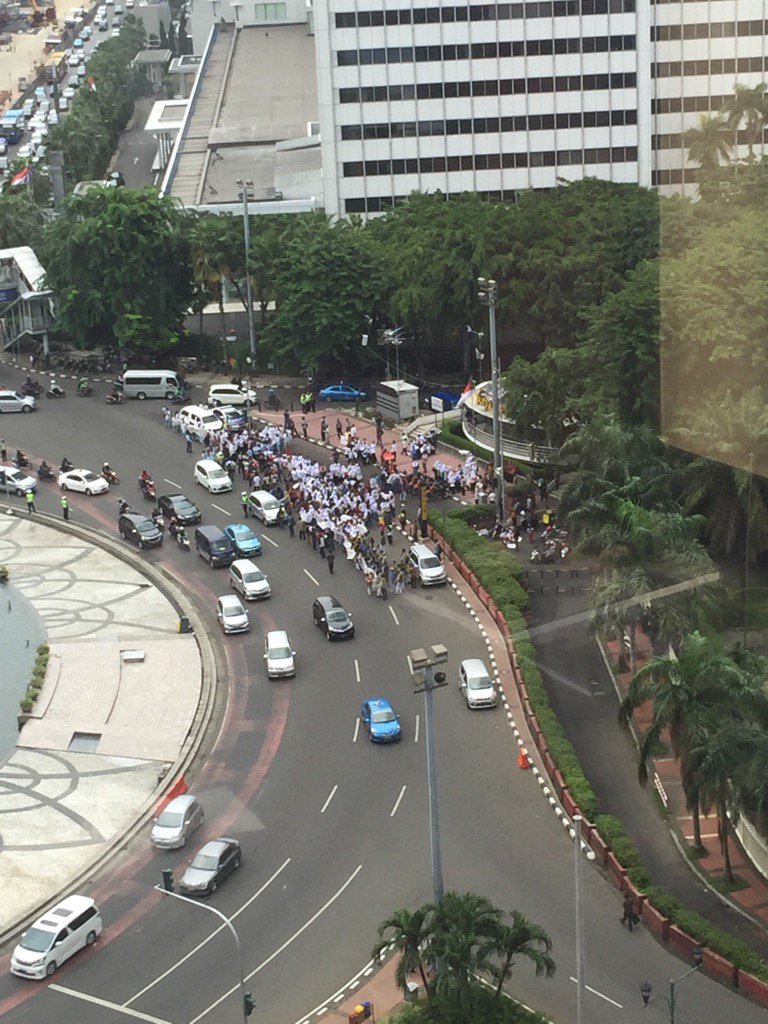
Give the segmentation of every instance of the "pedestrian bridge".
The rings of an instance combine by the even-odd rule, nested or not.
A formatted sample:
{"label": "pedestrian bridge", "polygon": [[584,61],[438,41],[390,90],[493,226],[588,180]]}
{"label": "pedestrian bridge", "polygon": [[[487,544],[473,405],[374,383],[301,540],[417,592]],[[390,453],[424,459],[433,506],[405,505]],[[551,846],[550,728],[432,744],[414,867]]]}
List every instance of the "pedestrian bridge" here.
{"label": "pedestrian bridge", "polygon": [[43,351],[47,353],[49,332],[55,321],[55,316],[52,291],[45,287],[45,271],[31,247],[24,246],[0,250],[0,351],[4,351],[27,340],[42,342]]}

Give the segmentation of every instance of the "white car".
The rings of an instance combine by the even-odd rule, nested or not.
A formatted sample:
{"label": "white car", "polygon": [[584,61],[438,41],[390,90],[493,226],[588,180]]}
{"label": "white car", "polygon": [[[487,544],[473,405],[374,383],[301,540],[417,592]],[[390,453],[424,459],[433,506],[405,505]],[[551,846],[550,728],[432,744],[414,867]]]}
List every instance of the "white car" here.
{"label": "white car", "polygon": [[70,490],[91,495],[102,494],[107,492],[109,488],[108,482],[101,476],[87,469],[74,469],[58,474],[58,483],[62,490]]}
{"label": "white car", "polygon": [[267,576],[249,559],[237,559],[231,564],[229,572],[229,578],[232,588],[239,593],[247,600],[258,600],[268,598],[271,594],[271,589]]}
{"label": "white car", "polygon": [[49,127],[54,126],[59,124],[59,113],[55,110],[50,110],[47,116],[47,123]]}
{"label": "white car", "polygon": [[[67,101],[67,105],[75,97],[76,93],[75,88],[69,85],[65,87],[62,93],[62,99]],[[60,102],[60,109],[62,106],[61,100]]]}
{"label": "white car", "polygon": [[459,686],[466,700],[469,709],[492,707],[496,707],[497,695],[494,684],[484,663],[481,659],[466,659],[461,662],[459,674]]}
{"label": "white car", "polygon": [[0,492],[14,493],[20,497],[30,491],[35,492],[37,487],[36,482],[33,477],[27,475],[21,470],[12,465],[5,464],[0,466]]}
{"label": "white car", "polygon": [[240,632],[246,632],[250,629],[249,614],[237,596],[229,594],[219,597],[217,604],[217,618],[225,634]]}
{"label": "white car", "polygon": [[255,404],[258,396],[254,390],[230,384],[213,385],[209,388],[207,404],[214,407],[222,405],[247,406]]}
{"label": "white car", "polygon": [[26,160],[31,158],[33,154],[33,147],[29,144],[25,144],[19,147],[15,155],[15,158],[21,160]]}
{"label": "white car", "polygon": [[111,31],[111,36],[112,38],[116,38],[120,36],[120,28],[118,27],[113,27]]}
{"label": "white car", "polygon": [[265,639],[265,650],[264,657],[266,664],[268,678],[285,678],[295,676],[295,659],[296,653],[292,648],[288,633],[283,630],[274,630],[267,633]]}
{"label": "white car", "polygon": [[80,65],[81,61],[81,57],[79,53],[74,53],[68,58],[67,63],[70,68],[76,68]]}
{"label": "white car", "polygon": [[211,493],[219,493],[232,490],[233,483],[230,477],[222,467],[214,460],[205,459],[197,462],[194,471],[195,482],[203,486]]}

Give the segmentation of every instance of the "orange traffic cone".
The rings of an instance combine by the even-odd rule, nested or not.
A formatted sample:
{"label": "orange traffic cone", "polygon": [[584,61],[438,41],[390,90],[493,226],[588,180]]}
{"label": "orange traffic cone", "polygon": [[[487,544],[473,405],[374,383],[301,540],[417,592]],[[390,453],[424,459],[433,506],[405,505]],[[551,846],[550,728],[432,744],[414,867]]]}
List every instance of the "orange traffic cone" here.
{"label": "orange traffic cone", "polygon": [[519,768],[524,770],[530,768],[530,762],[527,755],[525,750],[522,746],[519,751],[519,754],[517,763]]}

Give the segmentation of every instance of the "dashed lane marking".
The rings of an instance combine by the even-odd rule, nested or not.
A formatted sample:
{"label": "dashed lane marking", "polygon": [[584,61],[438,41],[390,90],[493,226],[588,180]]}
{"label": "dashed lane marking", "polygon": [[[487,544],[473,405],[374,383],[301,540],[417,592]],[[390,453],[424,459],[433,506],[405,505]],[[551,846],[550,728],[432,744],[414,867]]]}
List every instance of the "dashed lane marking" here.
{"label": "dashed lane marking", "polygon": [[315,585],[319,587],[320,585],[318,580],[305,568],[303,571],[315,584]]}
{"label": "dashed lane marking", "polygon": [[174,487],[178,489],[181,489],[181,485],[176,482],[171,480],[167,478],[164,478],[164,482],[165,482]]}
{"label": "dashed lane marking", "polygon": [[321,809],[321,814],[325,813],[325,812],[332,800],[338,788],[338,785],[334,785],[331,790]]}
{"label": "dashed lane marking", "polygon": [[[587,985],[584,985],[585,990],[601,998],[619,1009],[623,1009],[623,1004],[617,1002],[601,992]],[[577,979],[573,977],[569,977],[572,982],[577,983]]]}
{"label": "dashed lane marking", "polygon": [[273,540],[265,534],[262,534],[262,540],[270,544],[275,548],[279,548],[279,544],[278,544]]}
{"label": "dashed lane marking", "polygon": [[399,621],[397,616],[392,606],[390,604],[389,609],[389,610],[396,625],[399,626]]}
{"label": "dashed lane marking", "polygon": [[360,726],[360,719],[356,717],[355,723],[355,727],[353,737],[353,743],[356,743],[358,738]]}
{"label": "dashed lane marking", "polygon": [[356,681],[357,683],[361,683],[361,678],[359,664],[356,658],[354,661]]}
{"label": "dashed lane marking", "polygon": [[420,715],[418,713],[415,717],[415,723],[414,742],[418,744],[419,740]]}
{"label": "dashed lane marking", "polygon": [[212,503],[212,507],[216,509],[229,517],[231,517],[231,513],[225,509],[219,506],[214,503]]}
{"label": "dashed lane marking", "polygon": [[406,790],[406,786],[404,783],[390,813],[390,818],[394,817],[399,807]]}

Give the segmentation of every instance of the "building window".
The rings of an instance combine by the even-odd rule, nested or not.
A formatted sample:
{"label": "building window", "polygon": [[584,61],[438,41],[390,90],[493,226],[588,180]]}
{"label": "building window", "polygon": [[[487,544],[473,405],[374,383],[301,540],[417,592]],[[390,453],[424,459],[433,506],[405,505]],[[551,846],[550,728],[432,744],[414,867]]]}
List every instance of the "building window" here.
{"label": "building window", "polygon": [[436,45],[409,47],[393,47],[386,49],[338,50],[336,54],[337,64],[341,66],[378,64],[417,63],[463,60],[471,56],[474,60],[504,58],[512,56],[548,55],[554,53],[586,53],[635,50],[636,40],[634,35],[618,35],[609,37],[576,37],[553,40],[542,39],[474,43],[470,47],[464,44],[442,46]]}
{"label": "building window", "polygon": [[287,20],[287,4],[284,2],[277,2],[273,3],[255,3],[255,22],[266,22],[283,21]]}
{"label": "building window", "polygon": [[636,0],[553,0],[542,0],[544,2],[467,4],[456,6],[447,4],[436,7],[420,7],[386,10],[336,13],[335,18],[335,28],[377,25],[416,24],[518,20],[627,12],[632,13],[636,8]]}

